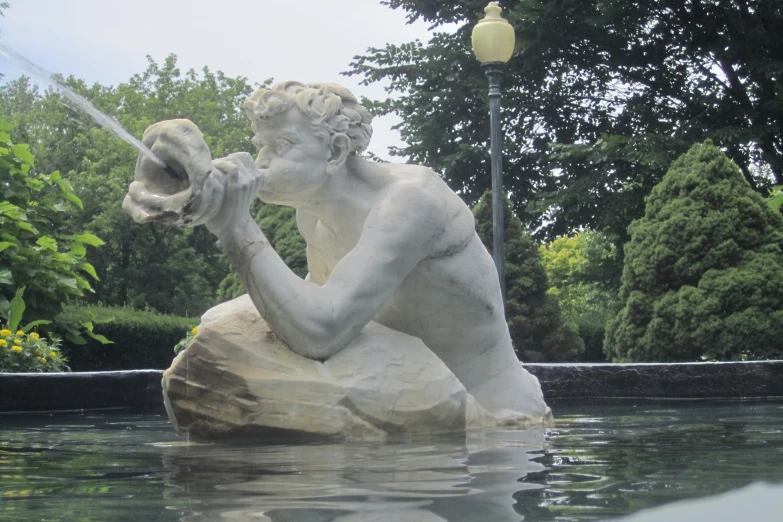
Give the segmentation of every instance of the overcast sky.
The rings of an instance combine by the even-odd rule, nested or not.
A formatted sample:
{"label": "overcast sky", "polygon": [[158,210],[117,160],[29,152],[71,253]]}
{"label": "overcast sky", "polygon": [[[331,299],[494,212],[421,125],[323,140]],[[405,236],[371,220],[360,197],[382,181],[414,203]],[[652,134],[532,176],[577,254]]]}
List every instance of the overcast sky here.
{"label": "overcast sky", "polygon": [[[180,69],[209,67],[232,76],[246,76],[253,84],[274,76],[276,81],[335,82],[346,86],[358,96],[381,98],[385,94],[380,86],[363,87],[358,85],[358,78],[340,76],[354,56],[373,46],[380,47],[387,43],[404,43],[418,38],[427,41],[429,37],[426,23],[406,24],[405,13],[382,6],[378,0],[10,0],[11,7],[0,21],[0,41],[31,61],[53,72],[75,76],[106,85],[115,85],[146,69],[146,54],[160,63],[170,53],[177,54]],[[374,135],[369,150],[387,159],[387,146],[400,144],[399,135],[390,128],[397,121],[393,116],[374,120]],[[0,70],[9,80],[19,76],[21,72],[0,57]]]}

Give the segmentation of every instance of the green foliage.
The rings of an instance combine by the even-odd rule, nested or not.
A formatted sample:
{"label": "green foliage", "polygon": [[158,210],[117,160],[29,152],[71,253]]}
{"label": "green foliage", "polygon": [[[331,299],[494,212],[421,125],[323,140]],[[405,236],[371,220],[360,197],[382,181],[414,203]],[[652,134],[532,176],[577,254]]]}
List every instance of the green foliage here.
{"label": "green foliage", "polygon": [[195,337],[198,332],[198,326],[193,327],[193,328],[186,332],[186,336],[179,341],[174,347],[174,353],[177,354],[181,351],[187,348]]}
{"label": "green foliage", "polygon": [[[119,306],[128,305],[138,309],[150,309],[182,315],[197,315],[214,304],[217,286],[230,270],[227,260],[215,243],[214,237],[203,227],[192,229],[175,229],[159,224],[141,226],[133,223],[120,206],[133,175],[137,151],[95,124],[89,117],[64,105],[58,95],[52,91],[40,92],[26,77],[0,86],[0,111],[12,121],[19,135],[28,140],[37,156],[36,166],[39,171],[58,168],[80,193],[91,195],[83,201],[84,213],[71,217],[71,229],[85,229],[105,239],[107,243],[101,250],[87,252],[87,258],[100,278],[88,300]],[[140,137],[146,127],[160,119],[189,118],[201,128],[215,158],[232,152],[252,150],[250,124],[240,107],[253,88],[244,77],[231,78],[204,68],[200,74],[192,70],[183,73],[176,67],[176,57],[171,55],[160,65],[150,59],[147,70],[114,87],[91,85],[70,76],[63,82],[94,103],[101,110],[115,118],[133,134]]]}
{"label": "green foliage", "polygon": [[611,275],[607,275],[606,261],[615,259],[617,250],[613,243],[603,234],[591,231],[584,231],[572,236],[562,236],[547,244],[540,247],[541,259],[547,274],[550,287],[548,293],[559,302],[564,317],[568,322],[576,325],[585,344],[585,360],[598,361],[603,360],[604,325],[612,308],[616,288],[606,287],[605,283],[612,280]]}
{"label": "green foliage", "polygon": [[84,346],[65,342],[64,349],[74,371],[99,371],[137,369],[164,369],[169,367],[173,356],[172,349],[182,337],[182,332],[190,330],[198,323],[199,318],[187,318],[161,314],[148,311],[138,311],[127,308],[86,305],[69,305],[58,319],[58,322],[72,322],[77,318],[91,314],[100,325],[97,329],[104,335],[113,340],[115,344],[105,345],[91,339]]}
{"label": "green foliage", "polygon": [[777,186],[770,189],[770,194],[767,202],[770,207],[775,210],[779,210],[783,204],[783,185]]}
{"label": "green foliage", "polygon": [[0,373],[39,372],[55,372],[68,370],[67,361],[60,349],[60,340],[56,338],[47,339],[34,332],[28,334],[23,330],[15,330],[10,324],[0,330]]}
{"label": "green foliage", "polygon": [[68,218],[68,211],[82,208],[82,202],[76,195],[70,183],[57,172],[50,174],[36,174],[31,171],[35,160],[25,144],[13,144],[7,131],[9,127],[6,123],[0,122],[0,236],[0,314],[17,325],[23,313],[34,321],[50,321],[71,298],[83,296],[92,290],[89,279],[97,279],[95,269],[87,260],[88,246],[99,246],[104,243],[93,234],[65,232],[74,228]]}
{"label": "green foliage", "polygon": [[[503,165],[506,188],[513,195],[516,214],[538,237],[550,239],[585,228],[606,232],[626,243],[628,224],[644,214],[644,198],[663,176],[673,160],[697,142],[711,137],[733,160],[760,193],[768,183],[752,167],[767,165],[777,185],[783,183],[783,41],[778,28],[783,26],[783,2],[755,0],[745,2],[660,0],[640,1],[524,0],[503,3],[504,15],[516,29],[517,49],[502,78]],[[422,19],[435,28],[448,25],[448,33],[434,33],[428,43],[387,44],[355,58],[348,74],[358,75],[365,83],[382,82],[391,96],[369,104],[375,114],[396,113],[403,121],[397,126],[406,145],[390,152],[435,169],[472,205],[489,185],[489,120],[487,106],[487,79],[472,51],[470,33],[487,2],[483,0],[387,0],[388,7],[405,11],[411,21]],[[618,274],[623,263],[621,257],[616,265]]]}
{"label": "green foliage", "polygon": [[625,264],[619,297],[624,307],[608,324],[605,345],[607,356],[616,361],[680,361],[765,359],[783,356],[783,216],[768,207],[761,195],[751,189],[737,167],[709,141],[694,147],[677,161],[648,198],[644,217],[630,226],[631,241],[626,245]]}
{"label": "green foliage", "polygon": [[[297,227],[296,220],[296,211],[291,207],[269,204],[262,204],[256,214],[255,219],[270,243],[286,264],[295,274],[303,278],[307,275],[308,271],[306,256],[306,244]],[[232,271],[218,286],[217,297],[220,302],[238,297],[246,293],[245,289],[236,273]]]}
{"label": "green foliage", "polygon": [[17,329],[26,334],[34,327],[42,325],[50,324],[51,320],[36,320],[29,323],[23,327],[19,328],[22,319],[26,308],[26,305],[23,299],[24,287],[17,290],[15,297],[11,301],[8,316],[6,317],[7,321],[7,328],[11,331],[17,331]]}
{"label": "green foliage", "polygon": [[611,315],[609,311],[598,309],[586,312],[574,318],[574,322],[578,331],[580,337],[583,341],[584,345],[584,351],[581,360],[585,362],[606,362],[606,357],[604,351],[604,342],[607,322]]}
{"label": "green foliage", "polygon": [[[524,232],[520,220],[512,213],[509,201],[506,197],[504,208],[505,232],[506,316],[515,350],[522,360],[530,362],[543,361],[578,361],[584,347],[574,327],[564,322],[557,300],[548,295],[547,275],[542,263],[538,245],[530,235]],[[474,208],[477,231],[486,248],[492,253],[492,217],[491,192],[487,190]]]}

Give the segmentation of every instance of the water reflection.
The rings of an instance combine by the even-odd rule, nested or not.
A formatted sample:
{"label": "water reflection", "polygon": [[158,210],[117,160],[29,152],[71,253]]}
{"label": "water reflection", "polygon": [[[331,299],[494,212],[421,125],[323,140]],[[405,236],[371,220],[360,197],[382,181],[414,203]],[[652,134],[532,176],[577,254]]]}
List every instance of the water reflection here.
{"label": "water reflection", "polygon": [[583,404],[560,408],[559,429],[550,433],[545,447],[533,459],[545,467],[542,471],[527,474],[522,480],[526,483],[544,486],[540,489],[518,491],[514,496],[518,503],[515,509],[528,520],[588,520],[615,517],[674,501],[717,494],[758,481],[783,482],[783,436],[780,429],[783,419],[783,407],[778,403],[754,403],[726,402],[722,403],[690,402],[660,405],[643,403],[619,404],[590,411]]}
{"label": "water reflection", "polygon": [[783,483],[783,402],[679,403],[656,404],[639,402],[598,406],[594,404],[554,405],[558,427],[546,432],[540,430],[398,440],[387,443],[255,444],[188,445],[176,438],[165,416],[124,412],[45,415],[0,415],[0,521],[27,522],[31,520],[128,521],[170,522],[211,520],[322,521],[545,521],[603,520],[681,499],[712,495],[759,481]]}
{"label": "water reflection", "polygon": [[231,520],[259,520],[276,522],[309,521],[415,521],[470,520],[519,521],[521,516],[514,509],[514,493],[542,486],[517,482],[521,476],[542,471],[545,466],[532,460],[530,452],[541,451],[545,442],[544,430],[486,433],[458,437],[398,440],[383,443],[362,443],[254,446],[228,445],[176,445],[165,448],[164,465],[169,471],[166,481],[169,496],[181,510],[185,499],[191,511],[182,521]]}

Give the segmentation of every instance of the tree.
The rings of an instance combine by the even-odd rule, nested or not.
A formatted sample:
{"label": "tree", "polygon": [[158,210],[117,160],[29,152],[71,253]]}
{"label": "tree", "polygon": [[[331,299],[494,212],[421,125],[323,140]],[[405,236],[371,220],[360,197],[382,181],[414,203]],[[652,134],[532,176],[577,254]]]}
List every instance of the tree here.
{"label": "tree", "polygon": [[[517,51],[503,76],[504,172],[517,216],[540,237],[552,238],[584,228],[607,232],[625,242],[629,223],[644,214],[644,198],[663,176],[673,160],[695,143],[711,137],[740,167],[745,178],[762,193],[770,180],[763,177],[765,171],[780,184],[783,174],[783,32],[783,3],[777,0],[652,0],[644,3],[619,0],[516,0],[504,3],[504,15],[517,30]],[[480,16],[486,0],[385,0],[389,7],[406,11],[411,22],[422,18],[436,28],[456,23],[453,33],[435,33],[427,45],[417,42],[374,48],[355,58],[347,74],[360,75],[365,83],[387,81],[391,99],[369,103],[376,114],[395,113],[403,119],[398,128],[407,145],[390,151],[436,169],[471,204],[489,185],[487,81],[471,50],[470,31]]]}
{"label": "tree", "polygon": [[562,236],[540,247],[542,263],[546,271],[550,287],[548,292],[559,304],[566,321],[576,326],[585,346],[583,360],[594,361],[604,361],[603,346],[606,321],[613,309],[616,293],[613,274],[608,274],[607,267],[613,267],[616,254],[614,244],[604,234],[588,230],[579,232],[573,236]]}
{"label": "tree", "polygon": [[[62,104],[58,95],[51,91],[41,92],[24,77],[0,87],[0,107],[37,155],[37,168],[44,172],[59,168],[79,192],[90,195],[84,202],[84,213],[71,217],[73,229],[88,229],[108,242],[102,250],[87,255],[100,277],[91,300],[110,305],[127,305],[181,315],[197,315],[215,303],[216,288],[230,270],[227,260],[204,227],[177,230],[157,224],[139,226],[121,210],[121,203],[133,174],[137,151],[95,124],[89,117]],[[162,65],[150,59],[146,71],[115,87],[89,86],[72,76],[62,81],[90,100],[101,110],[115,118],[134,135],[140,136],[145,128],[156,121],[173,118],[189,118],[201,128],[215,158],[232,152],[252,150],[250,125],[241,107],[252,88],[245,78],[231,78],[204,68],[200,74],[192,70],[183,74],[176,66],[176,56],[170,55]]]}
{"label": "tree", "polygon": [[763,359],[783,356],[783,216],[767,206],[762,196],[752,189],[738,167],[710,142],[695,146],[674,163],[664,178],[647,199],[645,215],[630,226],[631,241],[626,245],[625,263],[619,299],[624,307],[608,324],[605,345],[607,356],[617,361],[681,361]]}
{"label": "tree", "polygon": [[[70,208],[82,209],[82,202],[69,183],[56,171],[50,174],[37,174],[30,172],[35,161],[26,144],[13,144],[9,135],[10,125],[0,120],[0,249],[0,314],[10,323],[18,324],[23,311],[25,322],[43,321],[51,322],[69,300],[92,291],[90,280],[98,279],[95,270],[85,258],[88,246],[101,246],[103,242],[92,234],[72,233],[66,215]],[[16,320],[12,319],[13,302],[16,296]]]}
{"label": "tree", "polygon": [[[577,361],[585,348],[574,327],[564,323],[557,300],[547,294],[548,286],[547,276],[542,263],[538,245],[530,235],[524,232],[520,221],[512,212],[508,197],[504,206],[505,229],[504,233],[505,249],[506,315],[515,350],[522,360],[531,362],[542,361]],[[486,191],[474,209],[477,231],[486,248],[492,253],[492,224],[491,191]]]}
{"label": "tree", "polygon": [[774,210],[780,209],[783,205],[783,185],[781,186],[777,186],[770,189],[770,194],[767,200],[768,205]]}

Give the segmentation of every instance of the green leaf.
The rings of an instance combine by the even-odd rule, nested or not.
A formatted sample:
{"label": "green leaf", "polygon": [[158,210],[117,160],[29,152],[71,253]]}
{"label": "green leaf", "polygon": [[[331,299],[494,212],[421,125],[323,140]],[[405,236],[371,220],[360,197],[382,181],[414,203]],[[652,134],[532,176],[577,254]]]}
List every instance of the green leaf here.
{"label": "green leaf", "polygon": [[48,236],[41,236],[36,242],[36,244],[46,249],[57,252],[57,245],[56,240]]}
{"label": "green leaf", "polygon": [[83,258],[86,254],[86,248],[83,243],[77,242],[73,242],[70,247],[70,254],[77,258]]}
{"label": "green leaf", "polygon": [[15,297],[11,300],[8,321],[8,329],[12,331],[16,331],[18,326],[21,321],[25,308],[25,304],[22,297],[25,289],[21,288],[17,290]]}
{"label": "green leaf", "polygon": [[70,332],[65,334],[65,338],[71,343],[75,345],[83,345],[87,344],[87,340],[81,335]]}
{"label": "green leaf", "polygon": [[63,191],[67,193],[72,193],[73,189],[69,181],[59,176],[56,180],[56,182]]}
{"label": "green leaf", "polygon": [[33,328],[39,325],[49,324],[52,322],[48,320],[37,320],[29,323],[22,328],[21,328],[23,332],[27,333]]}
{"label": "green leaf", "polygon": [[774,210],[780,209],[783,204],[783,186],[776,186],[769,191],[770,195],[767,201],[770,208]]}
{"label": "green leaf", "polygon": [[95,279],[95,280],[99,280],[99,278],[93,266],[89,263],[82,263],[78,265],[79,268],[87,273]]}
{"label": "green leaf", "polygon": [[65,192],[62,194],[64,198],[70,201],[76,205],[79,209],[83,210],[83,204],[81,200],[72,192]]}
{"label": "green leaf", "polygon": [[29,146],[26,144],[17,144],[10,148],[11,152],[19,159],[24,162],[32,166],[34,163],[34,159],[33,155],[29,151]]}
{"label": "green leaf", "polygon": [[11,246],[15,246],[14,243],[12,243],[8,241],[2,241],[4,242],[0,242],[0,253]]}
{"label": "green leaf", "polygon": [[81,242],[93,246],[100,246],[105,244],[105,242],[96,236],[92,234],[88,233],[78,234],[73,235],[73,240]]}
{"label": "green leaf", "polygon": [[0,272],[0,284],[9,285],[13,285],[14,283],[13,275],[10,269],[2,269]]}
{"label": "green leaf", "polygon": [[110,340],[103,335],[92,332],[92,330],[85,330],[85,332],[88,336],[104,345],[107,344],[114,344],[114,342]]}
{"label": "green leaf", "polygon": [[25,230],[34,234],[38,234],[39,233],[37,229],[30,224],[25,221],[16,221],[15,223],[16,227]]}
{"label": "green leaf", "polygon": [[0,296],[0,316],[1,316],[7,319],[9,314],[10,308],[10,303],[5,296],[1,295]]}
{"label": "green leaf", "polygon": [[75,290],[78,290],[78,287],[76,278],[72,276],[68,276],[60,273],[55,273],[55,278],[57,281],[59,283]]}

